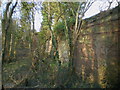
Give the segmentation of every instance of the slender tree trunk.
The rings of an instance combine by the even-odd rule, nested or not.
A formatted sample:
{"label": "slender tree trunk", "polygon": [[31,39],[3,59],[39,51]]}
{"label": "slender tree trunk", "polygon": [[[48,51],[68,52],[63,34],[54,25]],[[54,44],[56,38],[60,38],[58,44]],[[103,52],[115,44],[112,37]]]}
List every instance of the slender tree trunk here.
{"label": "slender tree trunk", "polygon": [[51,34],[52,40],[52,44],[53,46],[52,47],[51,56],[55,56],[53,58],[58,60],[59,62],[59,55],[57,41],[53,31],[52,30],[51,26],[52,18],[51,13],[50,2],[48,2],[48,12],[49,10],[48,15],[48,23]]}
{"label": "slender tree trunk", "polygon": [[6,6],[5,14],[3,15],[5,15],[4,19],[5,21],[4,22],[6,26],[5,26],[3,30],[4,30],[5,34],[4,33],[5,37],[4,46],[3,52],[2,59],[5,63],[6,60],[9,60],[9,47],[8,49],[9,45],[8,47],[9,44],[6,43],[10,41],[6,41],[8,40],[8,30],[10,26],[11,20],[12,15],[14,10],[17,5],[17,1],[15,4],[12,8],[9,13],[9,17],[7,14],[8,14],[8,11],[10,7],[8,6],[10,6],[12,2],[8,2]]}
{"label": "slender tree trunk", "polygon": [[66,18],[64,16],[64,20],[66,29],[66,37],[69,47],[69,66],[72,71],[73,68],[73,49],[72,36],[71,30],[69,28],[67,24]]}

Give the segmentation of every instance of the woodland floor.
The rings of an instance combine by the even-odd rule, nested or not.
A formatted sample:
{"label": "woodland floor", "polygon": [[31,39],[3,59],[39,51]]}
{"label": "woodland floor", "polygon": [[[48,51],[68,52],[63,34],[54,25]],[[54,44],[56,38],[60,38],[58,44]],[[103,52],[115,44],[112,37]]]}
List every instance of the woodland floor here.
{"label": "woodland floor", "polygon": [[30,69],[29,71],[31,64],[31,60],[29,56],[29,49],[27,48],[23,48],[19,47],[21,48],[17,48],[17,53],[18,53],[16,57],[17,57],[17,60],[10,63],[3,64],[3,71],[2,73],[3,75],[2,74],[3,82],[4,87],[7,87],[5,88],[9,87],[13,87],[19,83],[21,82],[21,83],[24,81],[21,81],[22,79],[27,77],[30,73]]}
{"label": "woodland floor", "polygon": [[[54,62],[44,63],[40,63],[35,71],[31,69],[31,64],[32,62],[30,56],[30,51],[27,47],[23,47],[21,44],[20,48],[17,48],[17,60],[13,61],[14,62],[4,64],[2,67],[3,67],[2,74],[2,81],[3,85],[5,88],[20,87],[29,87],[50,88],[56,88],[57,85],[56,84],[57,81],[59,81],[64,85],[61,87],[68,88],[86,88],[101,87],[96,84],[87,82],[81,80],[75,75],[74,75],[68,80],[66,79],[70,76],[68,72],[68,68],[64,67],[65,66],[61,67],[61,68],[59,72],[54,69],[56,68],[55,64],[51,64]],[[49,66],[50,64],[52,67]],[[48,67],[47,65],[48,64]]]}

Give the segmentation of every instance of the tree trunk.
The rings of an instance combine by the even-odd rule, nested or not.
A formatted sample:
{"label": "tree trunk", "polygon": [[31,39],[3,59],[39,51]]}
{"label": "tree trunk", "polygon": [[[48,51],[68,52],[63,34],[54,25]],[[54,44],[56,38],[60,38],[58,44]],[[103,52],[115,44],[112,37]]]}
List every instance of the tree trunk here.
{"label": "tree trunk", "polygon": [[[10,27],[10,25],[12,18],[11,18],[14,10],[17,5],[17,1],[15,4],[11,9],[10,12],[7,10],[9,10],[10,6],[12,2],[8,2],[6,6],[6,9],[4,15],[4,17],[3,21],[4,19],[3,23],[6,25],[3,29],[5,37],[4,40],[4,45],[2,57],[3,62],[6,62],[6,60],[9,61],[10,55],[9,51],[10,49],[9,50],[10,44],[9,46],[10,39],[9,41],[8,34],[12,35],[9,33],[10,32],[12,31],[10,31],[8,32],[8,31]],[[9,16],[6,15],[8,15],[8,11],[9,13]],[[11,36],[10,35],[10,37],[11,37]]]}

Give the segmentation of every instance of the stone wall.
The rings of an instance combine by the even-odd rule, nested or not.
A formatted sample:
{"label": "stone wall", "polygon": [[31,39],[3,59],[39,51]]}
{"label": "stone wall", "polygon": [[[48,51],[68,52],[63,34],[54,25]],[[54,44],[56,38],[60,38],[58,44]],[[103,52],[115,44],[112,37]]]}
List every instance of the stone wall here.
{"label": "stone wall", "polygon": [[117,87],[119,84],[120,72],[120,64],[119,66],[120,60],[120,54],[119,56],[120,48],[120,26],[120,15],[119,10],[120,12],[120,6],[117,7],[111,10],[99,13],[99,14],[92,17],[84,20],[83,25],[81,32],[81,34],[75,50],[75,55],[74,59],[75,67],[76,67],[75,69],[78,75],[84,81],[86,81],[90,83],[97,83],[102,87]]}
{"label": "stone wall", "polygon": [[69,48],[68,43],[64,40],[60,40],[58,45],[59,57],[62,63],[68,63],[69,61],[69,51],[68,53]]}

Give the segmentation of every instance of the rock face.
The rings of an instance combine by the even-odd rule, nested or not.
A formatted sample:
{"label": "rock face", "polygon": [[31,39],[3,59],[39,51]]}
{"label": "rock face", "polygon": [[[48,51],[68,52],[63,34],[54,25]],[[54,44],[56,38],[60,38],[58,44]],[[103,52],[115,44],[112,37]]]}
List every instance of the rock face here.
{"label": "rock face", "polygon": [[68,43],[66,41],[62,40],[63,41],[59,41],[58,48],[59,53],[59,57],[62,63],[68,62],[69,61],[68,54],[69,54],[68,51],[69,50]]}
{"label": "rock face", "polygon": [[[102,12],[90,18],[86,19],[83,21],[83,25],[81,30],[81,34],[77,43],[77,46],[75,47],[74,58],[75,70],[78,75],[79,77],[80,75],[81,80],[84,81],[91,83],[97,83],[101,87],[105,88],[106,87],[118,87],[120,82],[120,59],[120,54],[119,56],[120,48],[120,22],[120,17],[119,13],[120,9],[120,6],[117,7],[111,10]],[[62,63],[67,63],[69,60],[69,50],[68,43],[64,40],[57,40],[59,41],[58,44],[59,57]],[[51,43],[49,42],[47,44],[48,48],[49,49],[45,50],[49,52],[51,47]]]}
{"label": "rock face", "polygon": [[50,52],[52,48],[52,39],[50,38],[51,39],[46,42],[46,50],[44,50],[48,53],[50,53]]}
{"label": "rock face", "polygon": [[113,9],[99,14],[90,18],[84,20],[81,37],[79,39],[78,43],[76,47],[75,54],[75,58],[74,62],[76,67],[76,71],[83,81],[88,81],[91,83],[97,83],[103,87],[117,87],[119,86],[120,70],[119,62],[120,56],[119,57],[120,47],[120,25],[120,16],[118,11],[120,11],[120,6],[117,7]]}

